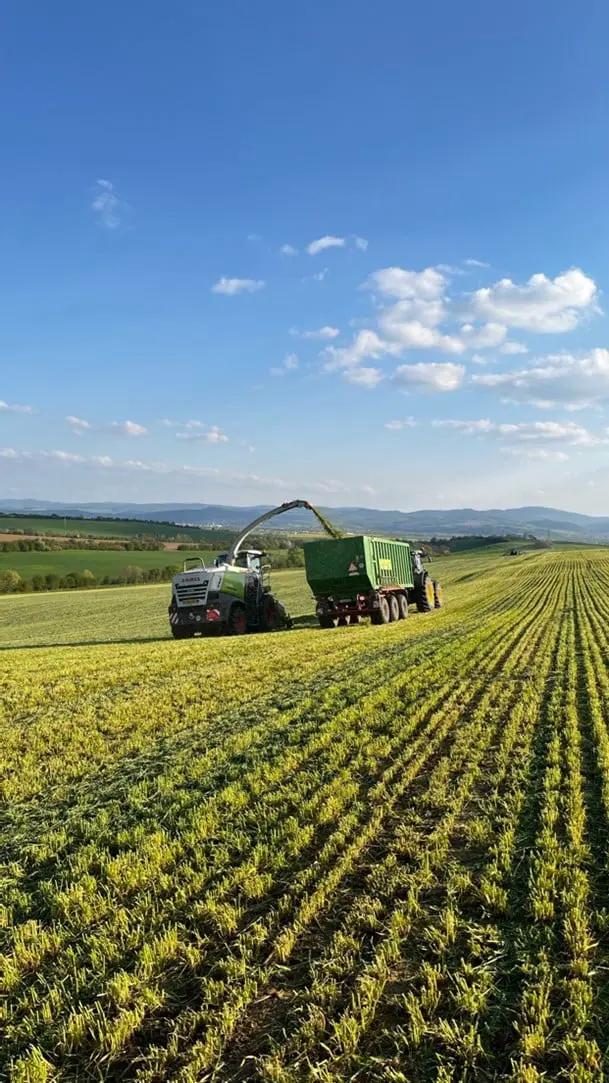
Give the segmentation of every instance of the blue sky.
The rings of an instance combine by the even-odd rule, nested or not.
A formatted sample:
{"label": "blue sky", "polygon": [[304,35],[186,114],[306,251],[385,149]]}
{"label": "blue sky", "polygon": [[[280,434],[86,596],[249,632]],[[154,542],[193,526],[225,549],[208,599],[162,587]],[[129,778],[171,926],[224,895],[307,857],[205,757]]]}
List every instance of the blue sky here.
{"label": "blue sky", "polygon": [[609,287],[607,4],[554,2],[404,4],[338,0],[298,5],[267,1],[95,4],[8,1],[0,18],[3,44],[1,142],[0,496],[56,499],[256,503],[302,496],[326,504],[409,508],[549,504],[600,514],[609,511],[609,335],[603,295]]}

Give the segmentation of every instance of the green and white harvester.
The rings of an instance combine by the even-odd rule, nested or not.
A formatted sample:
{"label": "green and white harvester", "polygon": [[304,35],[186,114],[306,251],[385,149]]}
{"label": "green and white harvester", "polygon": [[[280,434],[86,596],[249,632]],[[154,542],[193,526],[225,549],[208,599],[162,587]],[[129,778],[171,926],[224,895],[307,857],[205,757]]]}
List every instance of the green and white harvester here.
{"label": "green and white harvester", "polygon": [[317,518],[329,537],[304,543],[306,577],[316,601],[316,614],[322,629],[357,622],[364,616],[369,616],[374,624],[382,624],[407,617],[410,603],[415,603],[419,611],[426,612],[443,604],[440,584],[431,580],[423,565],[420,552],[411,550],[409,543],[361,535],[346,535],[337,529],[308,501],[294,500],[267,511],[244,529],[227,552],[217,556],[210,567],[200,558],[185,560],[184,571],[173,578],[169,619],[174,638],[185,638],[214,631],[238,635],[256,631],[271,631],[292,626],[292,621],[286,609],[271,592],[270,566],[262,562],[266,554],[262,550],[241,548],[249,534],[269,519],[296,508],[308,508]]}

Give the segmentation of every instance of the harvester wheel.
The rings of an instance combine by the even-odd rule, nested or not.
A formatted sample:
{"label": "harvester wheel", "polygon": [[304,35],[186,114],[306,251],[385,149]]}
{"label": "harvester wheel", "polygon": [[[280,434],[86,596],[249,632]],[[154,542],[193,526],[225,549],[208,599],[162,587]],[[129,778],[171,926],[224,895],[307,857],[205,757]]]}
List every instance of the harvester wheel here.
{"label": "harvester wheel", "polygon": [[389,603],[386,597],[382,596],[380,600],[380,604],[379,609],[372,614],[371,622],[376,625],[388,624],[391,618]]}
{"label": "harvester wheel", "polygon": [[246,611],[244,607],[238,603],[232,605],[229,615],[228,622],[228,632],[232,635],[244,635],[247,631],[247,624]]}
{"label": "harvester wheel", "polygon": [[395,594],[391,594],[389,599],[390,621],[393,622],[400,620],[400,614],[399,603],[397,598]]}
{"label": "harvester wheel", "polygon": [[267,595],[264,600],[263,605],[261,627],[263,631],[275,631],[279,626],[279,616],[275,600],[271,596]]}
{"label": "harvester wheel", "polygon": [[400,619],[405,619],[408,617],[409,613],[408,599],[406,593],[402,593],[398,595],[398,603],[399,607]]}
{"label": "harvester wheel", "polygon": [[417,608],[419,612],[429,612],[433,610],[435,606],[435,595],[433,582],[426,573],[417,588],[416,599]]}
{"label": "harvester wheel", "polygon": [[434,581],[433,585],[434,589],[434,596],[435,608],[442,608],[444,604],[443,590],[441,585],[438,581]]}

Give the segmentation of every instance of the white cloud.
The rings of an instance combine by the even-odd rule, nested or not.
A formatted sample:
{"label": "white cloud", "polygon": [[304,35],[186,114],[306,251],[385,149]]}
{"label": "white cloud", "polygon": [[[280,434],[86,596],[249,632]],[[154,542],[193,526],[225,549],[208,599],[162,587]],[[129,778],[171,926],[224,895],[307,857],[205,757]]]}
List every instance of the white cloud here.
{"label": "white cloud", "polygon": [[491,265],[489,263],[473,258],[467,258],[462,261],[466,266],[481,268],[487,268]]}
{"label": "white cloud", "polygon": [[294,256],[298,255],[298,249],[290,244],[283,244],[280,248],[280,254],[287,256]]}
{"label": "white cloud", "polygon": [[409,417],[401,419],[396,419],[385,422],[384,426],[387,430],[396,431],[408,428],[416,427],[418,423],[413,417]]}
{"label": "white cloud", "polygon": [[43,451],[38,454],[44,458],[48,458],[55,459],[62,462],[69,463],[83,463],[87,460],[83,456],[63,451],[64,450],[53,450],[51,451]]}
{"label": "white cloud", "polygon": [[354,245],[358,250],[366,252],[368,248],[368,240],[359,236],[355,235],[354,238]]}
{"label": "white cloud", "polygon": [[555,422],[543,421],[512,423],[498,423],[487,418],[474,420],[460,420],[450,419],[432,420],[433,428],[448,428],[468,436],[484,434],[492,434],[503,440],[519,443],[542,443],[559,441],[574,446],[593,446],[607,441],[574,422]]}
{"label": "white cloud", "polygon": [[498,323],[489,322],[481,327],[475,327],[470,324],[465,324],[461,326],[461,333],[468,348],[479,349],[484,349],[498,346],[503,343],[506,338],[507,333],[507,329],[505,325]]}
{"label": "white cloud", "polygon": [[400,302],[382,312],[379,317],[379,325],[384,334],[396,344],[399,349],[436,349],[449,353],[460,354],[466,351],[466,345],[460,338],[450,335],[445,335],[435,327],[428,326],[419,320],[404,319],[403,314],[410,308],[410,302]]}
{"label": "white cloud", "polygon": [[32,406],[21,404],[10,404],[0,399],[0,413],[6,412],[30,415],[34,413],[34,410]]}
{"label": "white cloud", "polygon": [[139,437],[149,435],[148,430],[143,426],[131,420],[121,421],[116,421],[112,422],[105,426],[105,430],[119,435],[123,435],[131,437]]}
{"label": "white cloud", "polygon": [[472,375],[472,384],[509,396],[509,400],[549,408],[558,404],[568,409],[582,408],[609,401],[609,349],[596,348],[586,355],[578,357],[570,354],[551,355],[530,367],[502,373],[484,373]]}
{"label": "white cloud", "polygon": [[467,420],[443,419],[436,419],[432,421],[432,427],[437,428],[447,428],[455,430],[467,435],[474,435],[496,431],[497,425],[489,419]]}
{"label": "white cloud", "polygon": [[485,365],[488,363],[488,359],[482,355],[476,354],[472,354],[471,359],[472,363],[479,365]]}
{"label": "white cloud", "polygon": [[476,319],[501,322],[510,327],[517,327],[536,332],[564,332],[573,330],[580,323],[583,316],[595,306],[597,295],[597,288],[594,281],[577,268],[572,269],[551,279],[542,274],[533,274],[524,285],[518,285],[506,278],[499,281],[493,286],[479,289],[471,296],[469,308]]}
{"label": "white cloud", "polygon": [[331,326],[326,325],[316,330],[299,331],[297,328],[290,328],[290,334],[306,339],[317,340],[330,340],[336,338],[340,333],[339,329]]}
{"label": "white cloud", "polygon": [[501,448],[502,453],[530,460],[544,460],[558,462],[563,462],[569,460],[569,455],[563,451],[551,450],[540,447],[524,448],[526,447],[513,447],[508,446]]}
{"label": "white cloud", "polygon": [[229,442],[228,436],[222,432],[218,426],[213,426],[202,428],[201,423],[189,423],[190,431],[180,432],[176,433],[176,437],[181,440],[188,441],[195,441],[215,444]]}
{"label": "white cloud", "polygon": [[358,332],[350,346],[344,347],[328,346],[325,352],[326,361],[325,366],[326,371],[333,371],[350,368],[358,365],[367,358],[379,359],[382,355],[388,352],[396,352],[395,348],[385,342],[372,330],[366,329]]}
{"label": "white cloud", "polygon": [[525,354],[529,352],[527,347],[520,343],[515,341],[504,341],[500,348],[500,352],[505,355],[518,355]]}
{"label": "white cloud", "polygon": [[264,280],[256,280],[244,278],[229,278],[222,276],[211,288],[212,293],[232,296],[242,292],[254,293],[264,288],[266,284]]}
{"label": "white cloud", "polygon": [[404,389],[415,389],[447,392],[456,390],[461,386],[465,373],[465,366],[451,362],[441,363],[434,362],[428,363],[421,363],[398,366],[392,380],[400,387]]}
{"label": "white cloud", "polygon": [[246,238],[248,242],[259,243],[262,239],[261,235],[254,233],[248,233]]}
{"label": "white cloud", "polygon": [[407,270],[397,267],[390,267],[373,272],[366,283],[366,287],[377,290],[385,296],[403,300],[419,298],[426,299],[434,299],[442,296],[446,286],[446,277],[435,268],[430,267],[420,272]]}
{"label": "white cloud", "polygon": [[9,447],[0,448],[0,458],[15,459],[20,458],[20,453],[13,448]]}
{"label": "white cloud", "polygon": [[311,256],[316,255],[327,249],[335,247],[344,247],[346,243],[345,238],[329,235],[327,235],[311,242],[307,247],[306,251]]}
{"label": "white cloud", "polygon": [[530,423],[508,423],[500,424],[497,428],[498,433],[503,437],[526,442],[530,441],[563,440],[572,445],[579,445],[590,446],[604,442],[601,438],[574,422],[544,422],[539,421]]}
{"label": "white cloud", "polygon": [[351,367],[344,371],[343,378],[348,382],[370,389],[374,388],[383,378],[383,374],[379,369],[372,367]]}
{"label": "white cloud", "polygon": [[88,420],[82,419],[72,415],[68,415],[65,420],[80,434],[82,434],[82,430],[89,430],[92,428],[92,424]]}
{"label": "white cloud", "polygon": [[113,183],[106,179],[98,179],[94,185],[91,209],[99,215],[98,222],[107,229],[117,229],[121,222],[121,213],[125,206],[118,196],[117,191]]}

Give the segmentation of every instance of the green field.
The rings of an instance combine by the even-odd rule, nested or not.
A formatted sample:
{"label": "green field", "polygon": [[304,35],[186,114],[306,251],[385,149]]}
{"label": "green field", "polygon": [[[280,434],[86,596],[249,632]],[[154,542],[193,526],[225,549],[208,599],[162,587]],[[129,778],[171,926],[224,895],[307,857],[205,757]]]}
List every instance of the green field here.
{"label": "green field", "polygon": [[435,561],[445,587],[446,609],[380,627],[364,624],[321,632],[312,618],[312,601],[301,572],[277,573],[274,588],[298,618],[293,632],[175,642],[167,636],[167,585],[0,598],[0,774],[2,874],[0,917],[0,1078],[20,1083],[102,1080],[112,1083],[419,1083],[538,1083],[553,1080],[599,1083],[607,1079],[609,905],[609,559],[603,550],[540,552],[506,559],[499,548]]}
{"label": "green field", "polygon": [[0,571],[7,569],[15,570],[24,578],[30,578],[35,575],[57,574],[63,576],[71,572],[81,572],[87,568],[98,578],[105,576],[118,577],[127,566],[135,566],[145,569],[170,565],[175,565],[181,568],[185,558],[201,555],[211,561],[218,554],[207,551],[200,554],[196,551],[184,552],[162,550],[138,551],[82,550],[61,550],[52,552],[0,552]]}

